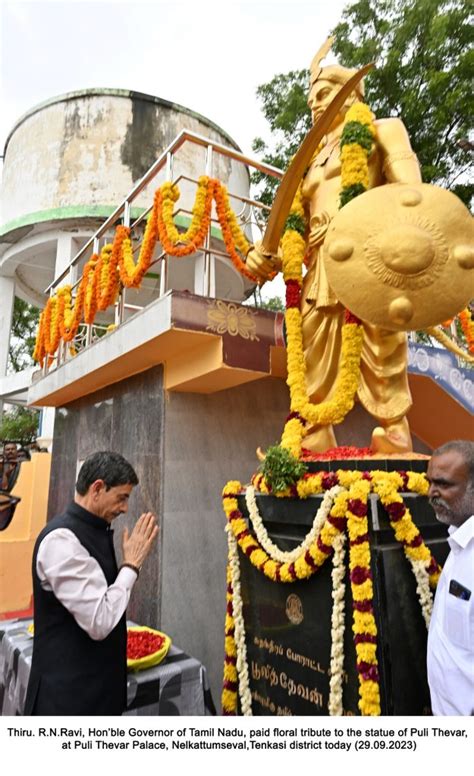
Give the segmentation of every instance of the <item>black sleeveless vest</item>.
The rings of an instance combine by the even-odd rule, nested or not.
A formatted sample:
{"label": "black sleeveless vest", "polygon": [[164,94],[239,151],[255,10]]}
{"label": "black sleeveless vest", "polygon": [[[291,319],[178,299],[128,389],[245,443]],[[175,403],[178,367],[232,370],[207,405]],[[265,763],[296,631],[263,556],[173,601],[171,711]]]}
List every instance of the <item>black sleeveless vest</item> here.
{"label": "black sleeveless vest", "polygon": [[109,586],[115,581],[118,572],[113,544],[113,532],[106,521],[85,510],[76,503],[71,503],[63,514],[50,521],[37,538],[33,554],[33,581],[35,629],[32,663],[25,705],[25,715],[121,715],[126,706],[126,645],[127,639],[125,614],[107,637],[100,641],[93,640],[76,622],[74,618],[52,593],[42,589],[36,570],[37,551],[43,538],[52,531],[59,528],[66,528],[72,531],[90,554],[100,564]]}

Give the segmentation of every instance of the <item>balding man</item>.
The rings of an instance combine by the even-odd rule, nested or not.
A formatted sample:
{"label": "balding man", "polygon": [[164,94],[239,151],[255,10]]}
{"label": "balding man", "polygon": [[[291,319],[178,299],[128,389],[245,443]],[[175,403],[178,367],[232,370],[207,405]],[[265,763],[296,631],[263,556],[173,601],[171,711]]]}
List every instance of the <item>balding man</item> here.
{"label": "balding man", "polygon": [[474,442],[460,440],[448,443],[434,451],[428,467],[429,499],[438,520],[448,526],[450,551],[439,580],[428,636],[428,676],[433,715],[472,715],[474,711],[474,478]]}

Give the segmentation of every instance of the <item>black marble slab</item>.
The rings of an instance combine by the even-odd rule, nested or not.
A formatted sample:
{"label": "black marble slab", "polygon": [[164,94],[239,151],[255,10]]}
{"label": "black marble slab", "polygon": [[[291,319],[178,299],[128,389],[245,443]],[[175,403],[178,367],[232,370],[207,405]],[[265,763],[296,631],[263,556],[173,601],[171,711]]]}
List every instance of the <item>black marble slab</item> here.
{"label": "black marble slab", "polygon": [[305,462],[309,472],[314,473],[322,471],[331,472],[329,471],[346,470],[369,471],[379,470],[382,471],[405,471],[410,470],[419,473],[426,472],[429,458],[399,459],[393,458],[385,459],[359,458],[357,459],[319,460]]}
{"label": "black marble slab", "polygon": [[[309,580],[290,583],[273,583],[254,567],[246,556],[241,553],[241,581],[250,681],[254,715],[328,715],[331,639],[332,587],[330,559]],[[426,674],[426,649],[427,631],[416,593],[416,582],[402,548],[395,539],[385,511],[376,496],[371,496],[368,516],[374,593],[374,608],[378,631],[378,652],[382,715],[420,715],[431,713]],[[299,545],[310,528],[322,497],[299,500],[260,495],[256,501],[272,541],[284,551]],[[414,521],[438,562],[443,563],[449,550],[446,540],[446,529],[437,522],[426,498],[410,494],[403,494]],[[355,651],[352,638],[352,604],[349,580],[346,576],[344,664],[343,706],[345,715],[358,715],[358,682]],[[239,509],[247,515],[244,496],[239,496]]]}

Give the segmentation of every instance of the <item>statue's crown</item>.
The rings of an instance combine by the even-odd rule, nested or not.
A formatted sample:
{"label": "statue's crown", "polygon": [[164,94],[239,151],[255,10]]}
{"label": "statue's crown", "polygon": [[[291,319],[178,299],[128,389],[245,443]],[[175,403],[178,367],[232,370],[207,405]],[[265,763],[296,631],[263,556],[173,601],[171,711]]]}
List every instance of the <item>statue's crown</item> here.
{"label": "statue's crown", "polygon": [[[345,84],[351,76],[358,72],[354,69],[346,68],[336,64],[323,67],[321,65],[322,60],[327,56],[334,42],[334,37],[328,37],[316,53],[310,65],[310,90],[314,83],[320,80],[325,80],[341,84]],[[364,94],[364,88],[362,80],[356,88],[356,91],[362,98]]]}

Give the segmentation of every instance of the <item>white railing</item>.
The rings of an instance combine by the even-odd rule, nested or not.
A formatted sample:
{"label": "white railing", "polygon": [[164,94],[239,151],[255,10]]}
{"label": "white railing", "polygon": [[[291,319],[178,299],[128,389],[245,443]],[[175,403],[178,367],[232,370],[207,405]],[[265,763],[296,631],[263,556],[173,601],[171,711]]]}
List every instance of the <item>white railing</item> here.
{"label": "white railing", "polygon": [[[59,287],[67,283],[71,286],[73,296],[82,279],[78,270],[81,263],[92,253],[99,253],[102,245],[111,240],[115,228],[119,223],[131,228],[131,235],[137,237],[144,231],[145,221],[153,206],[152,202],[135,220],[131,220],[131,212],[134,201],[161,173],[167,180],[178,184],[183,181],[197,186],[197,179],[183,174],[173,177],[173,171],[176,155],[187,142],[205,148],[205,168],[201,173],[214,178],[216,157],[221,156],[280,180],[283,174],[281,170],[253,159],[233,149],[183,129],[176,138],[165,150],[112,213],[83,246],[60,275],[48,287],[45,293],[53,295]],[[104,335],[110,326],[83,323],[73,343],[61,343],[53,359],[44,359],[43,375],[53,369]],[[251,230],[253,236],[261,234],[265,220],[262,212],[269,209],[256,200],[229,190],[228,192],[241,227],[247,233]],[[203,296],[215,296],[215,257],[228,258],[228,254],[211,243],[211,229],[219,223],[212,217],[207,237],[199,253],[204,255],[202,284]],[[113,323],[118,326],[142,308],[126,299],[127,289],[123,288],[115,304]],[[159,286],[156,298],[164,295],[168,289],[168,262],[174,259],[161,250],[151,263],[159,269]],[[176,216],[191,217],[191,211],[182,208],[174,212]],[[141,248],[138,239],[133,248],[134,254]]]}

